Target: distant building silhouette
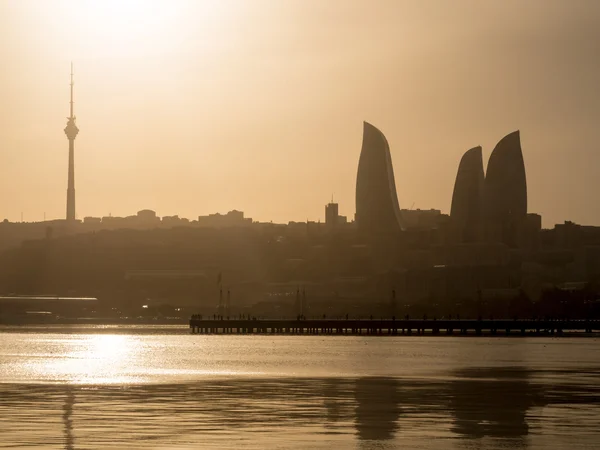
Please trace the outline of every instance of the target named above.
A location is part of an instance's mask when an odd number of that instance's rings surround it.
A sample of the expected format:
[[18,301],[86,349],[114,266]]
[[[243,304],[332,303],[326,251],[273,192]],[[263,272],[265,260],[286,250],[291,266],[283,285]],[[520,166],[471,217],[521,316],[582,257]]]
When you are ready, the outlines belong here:
[[442,215],[441,211],[436,209],[429,209],[425,210],[419,209],[410,209],[412,210],[402,209],[401,212],[405,229],[420,228],[435,228],[439,226]]
[[478,146],[467,151],[463,156],[460,162],[454,188],[451,207],[451,221],[456,240],[459,242],[475,242],[481,239],[482,228],[484,189],[485,178],[484,173],[482,153],[482,148]]
[[332,227],[337,225],[339,214],[339,207],[337,203],[330,202],[326,205],[325,210],[325,221],[327,226]]
[[75,221],[76,216],[75,209],[75,184],[74,153],[74,142],[79,130],[76,124],[76,118],[74,114],[73,88],[74,84],[73,79],[73,67],[71,63],[70,103],[70,115],[68,118],[67,126],[65,127],[64,131],[69,141],[69,154],[68,177],[67,204],[66,220],[71,222]]
[[369,123],[364,121],[363,140],[357,175],[356,194],[356,222],[360,231],[367,234],[396,233],[404,228],[398,201],[390,151],[388,143],[382,132]]
[[181,218],[177,215],[173,215],[175,216],[163,216],[161,221],[163,225],[170,226],[168,225],[175,226],[180,226],[189,225],[190,221],[186,218]]
[[146,209],[145,210],[141,210],[137,212],[137,217],[140,221],[147,222],[157,222],[160,220],[157,216],[156,212],[152,210]]
[[102,218],[98,217],[94,217],[88,216],[83,218],[83,223],[87,225],[92,224],[97,224],[97,225],[102,223]]
[[231,227],[248,226],[252,224],[252,219],[244,217],[243,211],[233,210],[224,215],[218,213],[205,216],[198,216],[198,224],[202,226],[218,228],[227,227]]
[[325,206],[325,223],[328,228],[331,229],[335,228],[337,226],[342,225],[347,223],[347,217],[339,215],[339,204],[332,201]]
[[501,242],[513,247],[518,245],[521,230],[526,221],[527,211],[527,189],[525,167],[521,147],[519,130],[507,135],[497,144],[490,157],[485,180],[484,197],[484,208],[486,233],[489,240]]

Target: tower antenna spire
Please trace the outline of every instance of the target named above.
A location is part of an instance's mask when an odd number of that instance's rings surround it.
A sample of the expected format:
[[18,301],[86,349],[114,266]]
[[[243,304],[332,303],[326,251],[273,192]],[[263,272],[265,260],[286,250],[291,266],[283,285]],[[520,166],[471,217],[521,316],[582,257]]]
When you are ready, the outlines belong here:
[[73,66],[73,62],[71,62],[70,84],[70,119],[74,119],[74,110],[73,93],[74,79]]

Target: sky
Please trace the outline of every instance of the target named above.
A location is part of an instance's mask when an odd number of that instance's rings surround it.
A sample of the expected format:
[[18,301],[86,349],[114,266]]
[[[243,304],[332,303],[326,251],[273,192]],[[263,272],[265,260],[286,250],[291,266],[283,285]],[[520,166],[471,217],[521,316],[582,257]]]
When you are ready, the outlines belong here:
[[333,198],[340,206],[340,214],[354,217],[356,177],[364,120],[380,128],[390,143],[400,208],[439,209],[448,214],[456,172],[462,153],[481,144],[486,164],[493,147],[505,135],[519,128],[527,173],[529,212],[541,213],[545,228],[569,220],[588,225],[600,225],[600,207],[596,196],[600,191],[600,2],[593,0],[451,0],[63,0],[0,0],[0,219],[33,221],[65,217],[69,142],[63,132],[68,114],[70,61],[75,67],[75,112],[80,132],[75,142],[77,217],[133,214],[142,209],[189,218],[236,209],[259,221],[324,220],[324,205]]

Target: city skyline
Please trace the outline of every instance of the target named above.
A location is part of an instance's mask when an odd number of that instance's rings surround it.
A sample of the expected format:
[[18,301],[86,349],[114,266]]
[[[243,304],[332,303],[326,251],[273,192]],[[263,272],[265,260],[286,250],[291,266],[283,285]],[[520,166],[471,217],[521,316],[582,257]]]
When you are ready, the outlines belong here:
[[600,0],[0,0],[0,130],[0,417],[4,447],[79,448],[379,448],[593,448],[600,440],[600,387],[600,211],[593,193],[599,191],[600,93]]
[[[489,239],[515,243],[525,224],[528,211],[526,171],[520,140],[520,129],[506,135],[496,144],[489,158],[487,170],[483,169],[482,146],[469,149],[461,158],[453,191],[449,216],[453,222],[454,238],[464,242],[473,242]],[[363,135],[356,180],[355,220],[360,232],[367,235],[392,234],[406,230],[406,219],[401,212],[413,210],[400,209],[389,143],[382,131],[370,123],[363,121]],[[69,141],[66,216],[67,223],[90,220],[95,221],[112,216],[86,216],[83,220],[77,217],[75,201],[75,173],[74,142],[79,132],[74,111],[74,83],[73,62],[70,67],[70,89],[69,114],[64,132]],[[235,217],[235,224],[239,220],[252,224],[252,218],[243,219],[244,212],[233,209],[223,216],[220,212],[198,217],[198,223],[202,219],[217,220],[214,225],[221,225],[220,218]],[[333,203],[333,194],[331,202],[327,205],[324,218],[326,222],[338,220],[339,203]],[[125,217],[153,221],[161,218],[151,209],[141,209],[136,214]],[[179,214],[163,216],[165,220],[180,219]],[[332,217],[328,218],[328,207],[336,207]],[[190,222],[186,216],[180,218]]]
[[[521,129],[527,164],[530,210],[541,213],[546,228],[568,220],[591,225],[600,223],[600,215],[589,193],[599,188],[594,169],[598,164],[598,95],[594,86],[600,70],[590,54],[598,31],[590,20],[600,7],[590,1],[572,9],[559,2],[530,2],[515,9],[515,3],[480,6],[467,0],[457,9],[440,2],[436,11],[407,2],[382,2],[380,8],[369,10],[367,2],[351,1],[344,8],[308,2],[293,2],[279,9],[268,3],[253,12],[241,2],[225,2],[211,10],[206,2],[156,2],[138,12],[138,22],[127,7],[113,17],[117,3],[94,6],[96,15],[113,19],[111,28],[92,27],[84,7],[69,1],[48,2],[51,6],[34,8],[27,1],[1,4],[2,47],[17,70],[2,73],[0,93],[5,101],[0,117],[6,131],[0,138],[3,198],[0,219],[35,221],[63,217],[66,161],[62,132],[68,86],[65,79],[69,62],[74,60],[78,74],[78,121],[83,120],[85,133],[77,138],[78,217],[132,214],[143,207],[188,218],[217,211],[243,210],[257,220],[280,222],[322,219],[322,206],[333,192],[343,215],[353,218],[356,165],[360,151],[360,124],[365,119],[384,131],[390,144],[399,202],[404,208],[439,209],[449,214],[457,163],[466,148],[482,145],[485,165],[498,138],[511,129]],[[61,25],[68,18],[74,27],[67,32]],[[206,29],[197,26],[199,19],[213,23]],[[284,32],[273,24],[294,24]],[[331,29],[333,11],[340,13]],[[245,22],[252,30],[235,28]],[[468,19],[477,13],[477,22]]]
[[[481,239],[489,232],[489,225],[493,222],[513,222],[516,216],[518,222],[523,222],[527,213],[527,195],[526,170],[520,143],[520,129],[503,137],[496,145],[489,158],[487,171],[483,169],[482,148],[478,146],[470,149],[460,159],[448,215],[453,218],[455,230],[468,242]],[[389,144],[384,134],[372,124],[363,120],[363,134],[356,181],[355,206],[355,219],[363,233],[393,233],[407,229],[402,211],[414,210],[414,202],[409,210],[400,208]],[[73,64],[71,61],[69,114],[64,132],[69,141],[66,222],[113,217],[112,213],[105,215],[90,215],[81,218],[76,215],[75,198],[74,142],[79,132],[74,113],[73,88]],[[166,219],[177,218],[193,221],[196,219],[174,214],[162,216]],[[144,208],[137,211],[137,215],[150,212],[157,217],[153,209]],[[221,211],[198,217],[221,216]],[[227,214],[242,212],[234,207]],[[339,203],[333,203],[333,194],[330,204],[336,206],[336,217]],[[46,222],[46,213],[43,219],[29,222]],[[428,210],[446,212],[436,208],[424,208]],[[130,213],[122,217],[130,218],[136,216]],[[357,221],[356,216],[368,218]],[[21,212],[21,222],[26,222]],[[320,217],[312,222],[322,222]],[[327,220],[327,211],[322,218]]]

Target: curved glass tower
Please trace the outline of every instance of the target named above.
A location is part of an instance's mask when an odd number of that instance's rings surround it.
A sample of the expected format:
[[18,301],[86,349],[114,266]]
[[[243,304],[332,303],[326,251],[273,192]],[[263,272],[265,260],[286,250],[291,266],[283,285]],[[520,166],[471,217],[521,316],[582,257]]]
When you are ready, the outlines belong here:
[[389,233],[394,233],[404,229],[398,201],[390,152],[388,143],[382,132],[371,124],[364,122],[363,139],[357,175],[356,194],[356,220],[359,230],[370,234]]
[[484,196],[484,211],[488,235],[495,236],[499,240],[512,245],[516,244],[516,234],[521,224],[526,220],[527,212],[527,189],[525,168],[520,141],[520,134],[518,130],[504,137],[496,146],[489,159],[485,181]]
[[452,225],[460,242],[475,242],[481,239],[482,225],[484,186],[484,174],[482,154],[482,148],[478,146],[467,151],[463,156],[460,162],[454,188],[451,209],[451,217]]

